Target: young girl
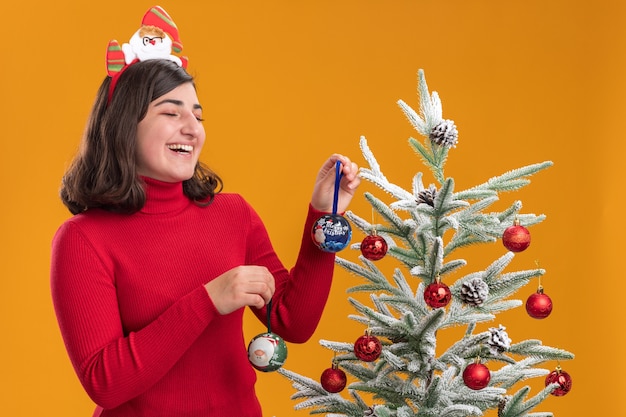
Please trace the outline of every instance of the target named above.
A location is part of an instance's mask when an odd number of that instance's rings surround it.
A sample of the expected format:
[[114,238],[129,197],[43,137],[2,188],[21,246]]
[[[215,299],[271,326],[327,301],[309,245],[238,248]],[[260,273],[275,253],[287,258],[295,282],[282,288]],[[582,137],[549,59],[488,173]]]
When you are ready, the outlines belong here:
[[242,329],[243,310],[248,305],[264,324],[269,300],[272,330],[289,342],[300,343],[309,339],[319,322],[331,285],[335,254],[320,251],[309,236],[315,219],[332,210],[336,162],[340,161],[342,173],[336,211],[345,211],[359,183],[357,166],[345,156],[333,155],[320,168],[304,224],[300,250],[295,266],[287,271],[275,254],[261,219],[240,195],[221,192],[221,179],[197,160],[205,140],[202,115],[193,80],[177,60],[159,58],[128,62],[120,73],[105,78],[99,90],[79,152],[63,178],[61,197],[73,216],[60,227],[52,242],[51,289],[58,322],[73,366],[85,390],[98,406],[96,414],[103,416],[162,416],[261,417],[262,412],[254,391],[255,372],[249,361]]

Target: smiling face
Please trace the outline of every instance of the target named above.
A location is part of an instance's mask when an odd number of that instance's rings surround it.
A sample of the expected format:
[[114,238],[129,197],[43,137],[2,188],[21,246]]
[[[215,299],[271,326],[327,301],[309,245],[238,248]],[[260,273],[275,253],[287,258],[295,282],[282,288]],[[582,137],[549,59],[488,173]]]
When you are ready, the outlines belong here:
[[177,182],[187,180],[193,176],[205,138],[205,132],[202,123],[202,109],[198,102],[197,94],[192,83],[184,83],[150,103],[146,115],[139,123],[137,129],[137,171],[139,175],[167,182]]

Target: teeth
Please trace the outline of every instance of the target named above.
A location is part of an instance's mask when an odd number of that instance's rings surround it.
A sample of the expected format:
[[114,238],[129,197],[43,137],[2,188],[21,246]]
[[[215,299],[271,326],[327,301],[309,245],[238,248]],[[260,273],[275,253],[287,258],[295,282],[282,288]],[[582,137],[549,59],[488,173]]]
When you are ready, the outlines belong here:
[[179,144],[171,144],[173,145],[168,145],[168,148],[172,150],[178,150],[182,151],[189,152],[193,151],[193,146],[189,145]]

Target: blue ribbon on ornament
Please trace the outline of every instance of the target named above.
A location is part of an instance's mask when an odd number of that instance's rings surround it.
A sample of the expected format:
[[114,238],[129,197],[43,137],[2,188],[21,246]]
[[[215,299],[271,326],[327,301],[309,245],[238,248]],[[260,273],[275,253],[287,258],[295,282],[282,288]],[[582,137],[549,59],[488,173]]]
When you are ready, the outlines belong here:
[[342,176],[343,178],[343,174],[341,171],[341,162],[337,160],[336,165],[336,170],[335,181],[334,190],[333,205],[332,214],[335,215],[337,214],[338,199],[340,183]]

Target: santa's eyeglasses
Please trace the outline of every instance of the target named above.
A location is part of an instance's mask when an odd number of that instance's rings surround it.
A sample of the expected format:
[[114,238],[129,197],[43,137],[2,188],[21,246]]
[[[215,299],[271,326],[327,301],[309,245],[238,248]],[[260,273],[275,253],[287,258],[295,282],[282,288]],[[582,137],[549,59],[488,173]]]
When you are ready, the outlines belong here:
[[150,44],[154,45],[157,44],[161,44],[163,41],[163,37],[152,37],[144,36],[143,39],[143,45],[147,45]]

